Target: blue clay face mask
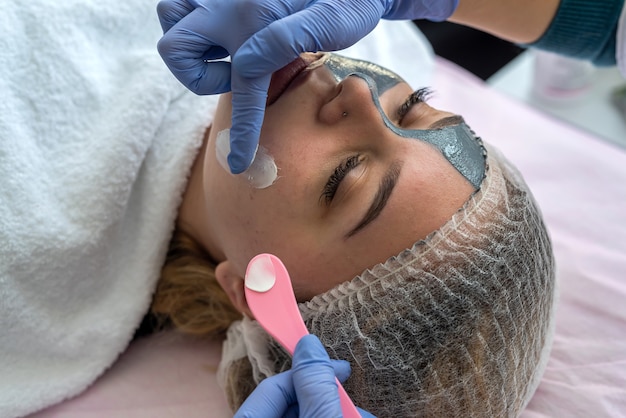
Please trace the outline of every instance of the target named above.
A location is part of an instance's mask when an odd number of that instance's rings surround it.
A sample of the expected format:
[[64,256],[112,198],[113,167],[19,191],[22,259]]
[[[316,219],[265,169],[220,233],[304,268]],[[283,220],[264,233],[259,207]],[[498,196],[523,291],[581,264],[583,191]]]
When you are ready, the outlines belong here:
[[324,64],[331,72],[335,78],[339,82],[349,76],[355,76],[364,80],[368,85],[374,102],[387,128],[403,138],[416,139],[430,144],[437,148],[452,166],[478,190],[485,175],[486,167],[486,152],[481,142],[464,122],[456,125],[435,129],[428,129],[422,130],[401,128],[393,124],[388,118],[382,108],[378,97],[389,89],[404,81],[401,77],[391,71],[372,63],[364,61],[346,58],[335,54],[329,54]]

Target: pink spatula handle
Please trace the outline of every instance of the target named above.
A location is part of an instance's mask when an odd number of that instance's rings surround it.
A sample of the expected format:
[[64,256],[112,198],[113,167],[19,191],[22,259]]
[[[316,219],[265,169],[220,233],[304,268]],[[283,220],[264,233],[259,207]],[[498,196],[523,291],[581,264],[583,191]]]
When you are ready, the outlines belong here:
[[[299,311],[288,272],[280,259],[272,254],[259,254],[249,262],[245,280],[245,291],[247,303],[255,318],[267,332],[271,335],[292,355],[299,340],[308,333]],[[361,418],[360,414],[339,381],[337,380],[338,389],[343,416],[347,418]]]
[[337,378],[335,378],[337,384],[340,401],[343,417],[354,418],[361,418],[361,415],[345,390]]

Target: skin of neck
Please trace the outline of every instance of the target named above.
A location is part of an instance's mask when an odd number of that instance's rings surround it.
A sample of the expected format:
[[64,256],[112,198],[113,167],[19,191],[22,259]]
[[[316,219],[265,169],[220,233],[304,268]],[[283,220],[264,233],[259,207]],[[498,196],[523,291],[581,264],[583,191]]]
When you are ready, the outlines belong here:
[[541,37],[553,20],[561,0],[460,0],[456,12],[447,20],[489,33],[506,40],[517,43],[532,43]]
[[209,229],[206,221],[209,215],[203,192],[203,170],[207,144],[210,131],[210,126],[206,131],[204,136],[202,145],[198,152],[190,173],[186,189],[184,191],[176,222],[176,227],[189,235],[197,242],[206,249],[212,259],[216,262],[222,261],[224,256],[220,249],[216,246],[208,231]]

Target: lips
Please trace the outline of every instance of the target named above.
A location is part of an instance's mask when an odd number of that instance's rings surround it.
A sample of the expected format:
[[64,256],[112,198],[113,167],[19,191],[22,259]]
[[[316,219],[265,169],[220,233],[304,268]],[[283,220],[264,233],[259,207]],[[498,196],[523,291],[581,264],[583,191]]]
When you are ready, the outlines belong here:
[[266,106],[269,106],[278,100],[279,97],[289,88],[293,81],[308,68],[310,64],[320,59],[321,55],[319,54],[306,53],[301,55],[289,64],[277,71],[273,73],[268,91],[268,97],[266,102]]

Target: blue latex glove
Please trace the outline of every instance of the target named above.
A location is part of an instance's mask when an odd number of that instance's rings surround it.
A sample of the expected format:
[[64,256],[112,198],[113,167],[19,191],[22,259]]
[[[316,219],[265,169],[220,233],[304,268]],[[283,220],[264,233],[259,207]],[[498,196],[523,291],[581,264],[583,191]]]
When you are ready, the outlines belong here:
[[[245,171],[251,163],[257,148],[271,74],[292,61],[302,52],[333,51],[349,47],[369,33],[381,19],[428,19],[438,21],[447,19],[455,10],[459,0],[160,0],[157,10],[164,34],[158,45],[159,52],[172,73],[188,88],[198,94],[215,94],[233,90],[233,110],[231,134],[231,152],[228,157],[229,166],[234,175]],[[232,62],[208,62],[230,56]]]
[[[247,418],[318,417],[342,417],[339,397],[335,380],[335,374],[342,383],[350,374],[350,364],[345,361],[331,360],[317,337],[313,335],[307,335],[300,340],[295,348],[291,370],[282,373],[263,380],[247,399],[236,413],[234,418]],[[367,412],[359,409],[363,418],[376,418]]]

